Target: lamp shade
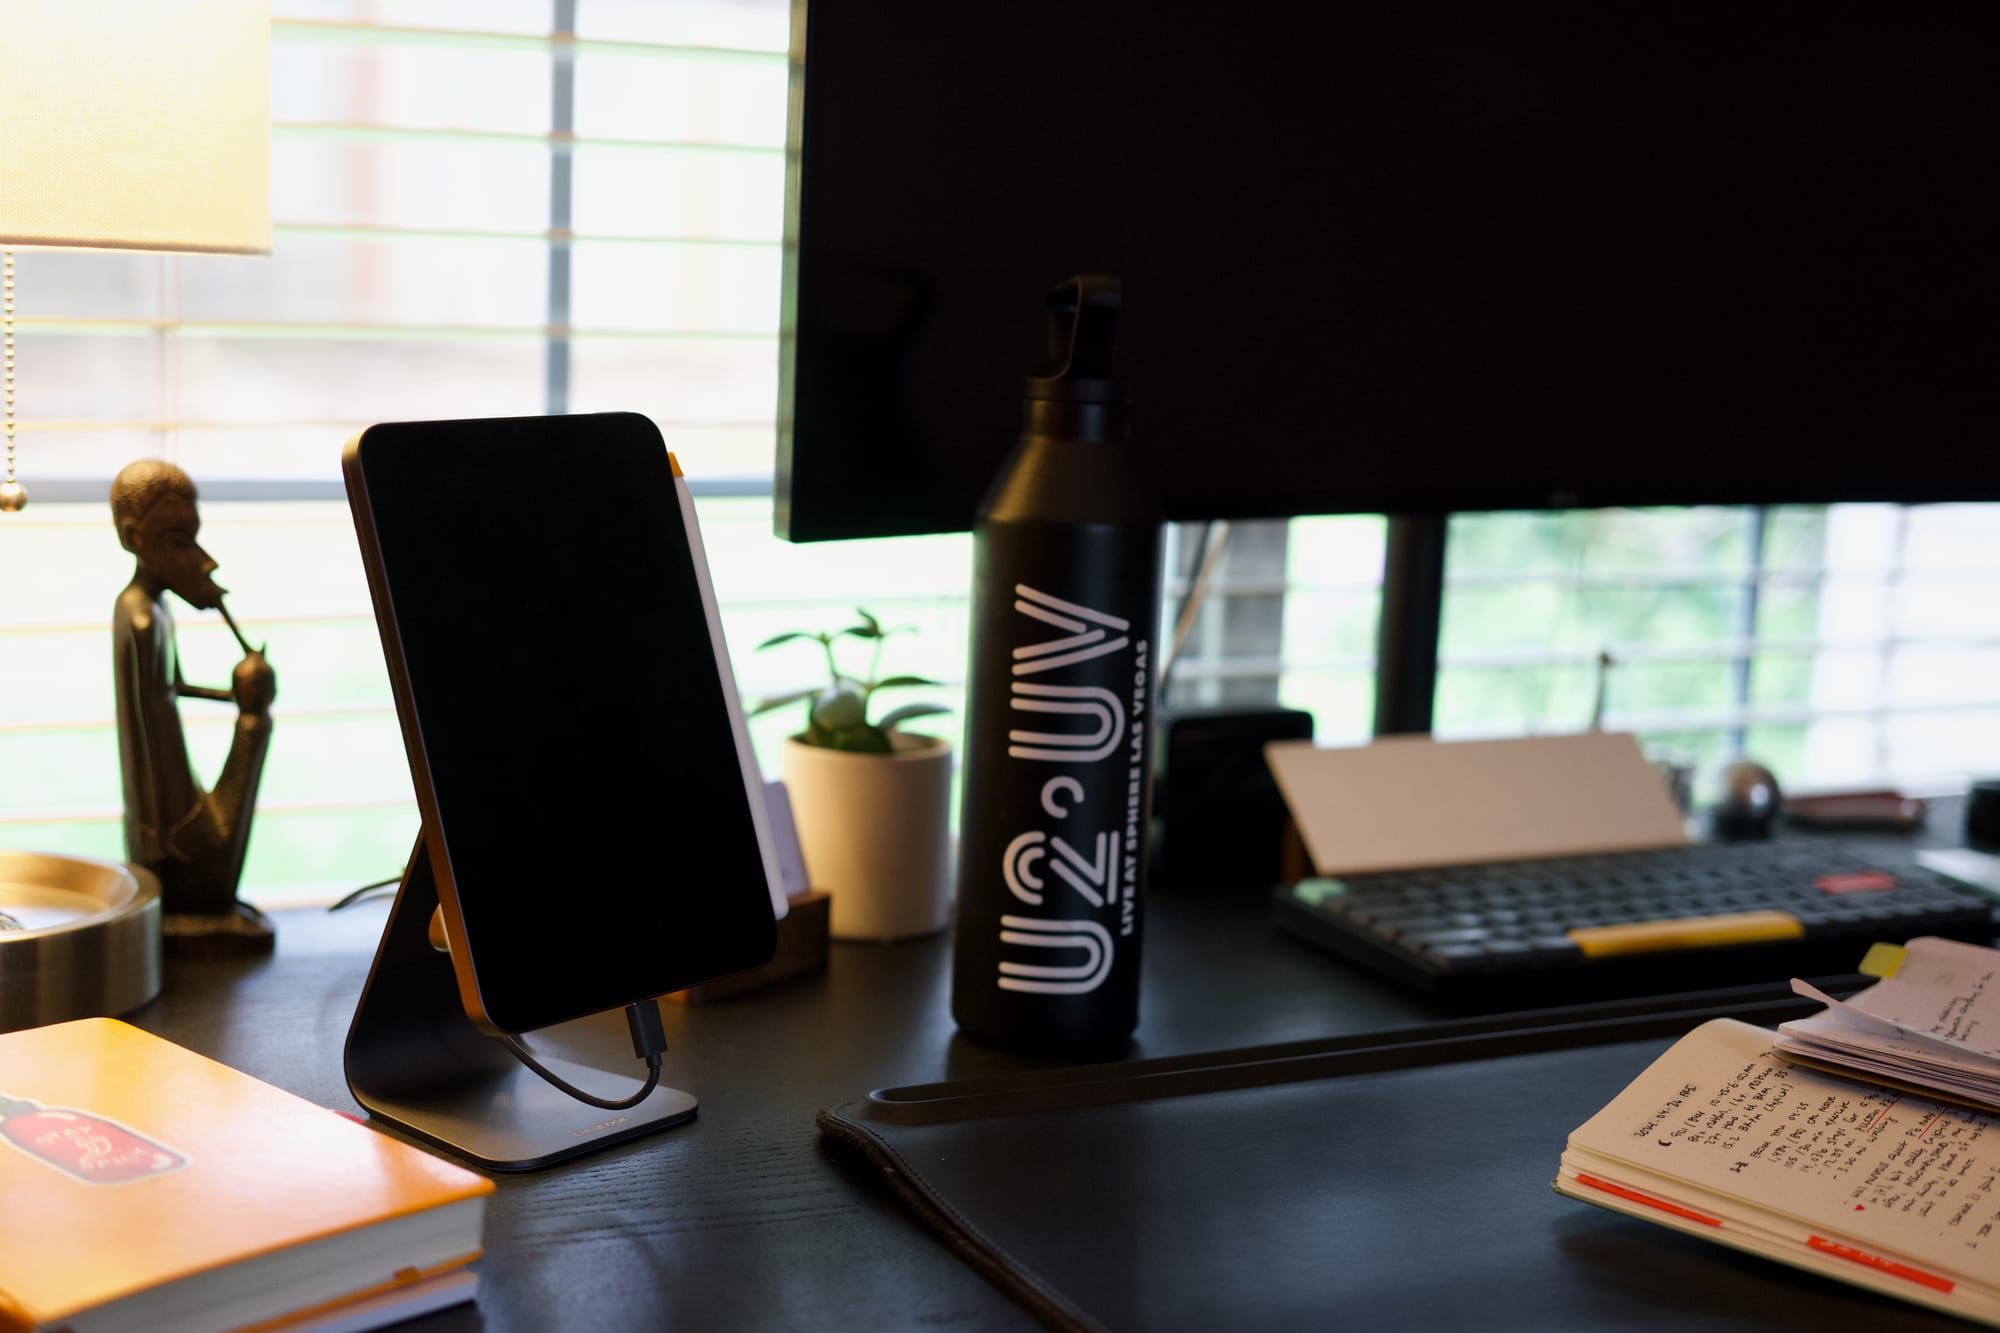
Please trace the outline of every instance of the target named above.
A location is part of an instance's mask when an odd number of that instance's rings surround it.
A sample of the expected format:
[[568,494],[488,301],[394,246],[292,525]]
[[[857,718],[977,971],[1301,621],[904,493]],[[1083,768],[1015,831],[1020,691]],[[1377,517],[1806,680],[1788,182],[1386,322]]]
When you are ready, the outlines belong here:
[[271,243],[269,199],[269,20],[267,0],[8,0],[0,16],[0,71],[5,71],[6,107],[0,114],[0,245],[267,253]]

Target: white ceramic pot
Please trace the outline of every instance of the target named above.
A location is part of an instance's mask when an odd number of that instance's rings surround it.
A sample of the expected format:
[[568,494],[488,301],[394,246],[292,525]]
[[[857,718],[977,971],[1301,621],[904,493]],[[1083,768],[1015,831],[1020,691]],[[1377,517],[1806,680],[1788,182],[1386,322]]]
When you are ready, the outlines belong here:
[[892,732],[895,752],[889,755],[851,753],[810,746],[792,737],[783,744],[782,770],[810,886],[830,894],[830,933],[835,939],[885,941],[932,934],[948,925],[952,904],[952,858],[949,843],[949,812],[953,751],[943,739]]

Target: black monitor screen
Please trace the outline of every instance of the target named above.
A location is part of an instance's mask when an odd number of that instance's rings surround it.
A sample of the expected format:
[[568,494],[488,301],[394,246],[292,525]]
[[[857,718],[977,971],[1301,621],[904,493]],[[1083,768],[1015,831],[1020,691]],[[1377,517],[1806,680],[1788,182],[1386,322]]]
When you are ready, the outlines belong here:
[[792,540],[964,529],[1018,429],[1020,379],[1042,369],[1046,289],[1078,270],[1118,274],[1126,297],[1120,353],[1134,439],[1174,518],[1567,506],[2000,498],[2000,171],[2000,6],[1982,3],[1444,3],[1184,5],[1130,0],[1021,0],[986,6],[900,0],[800,0],[781,415],[777,528]]

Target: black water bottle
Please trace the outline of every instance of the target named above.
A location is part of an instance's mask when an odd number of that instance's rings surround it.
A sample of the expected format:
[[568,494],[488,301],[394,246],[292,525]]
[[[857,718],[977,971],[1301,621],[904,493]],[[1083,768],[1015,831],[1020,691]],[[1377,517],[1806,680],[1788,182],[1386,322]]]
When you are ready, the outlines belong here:
[[1021,435],[980,505],[974,528],[974,580],[952,982],[952,1015],[966,1037],[1004,1049],[1081,1057],[1116,1054],[1137,1026],[1161,559],[1162,514],[1136,472],[1112,356],[1122,300],[1118,278],[1082,273],[1057,284],[1049,294],[1051,371],[1026,381]]

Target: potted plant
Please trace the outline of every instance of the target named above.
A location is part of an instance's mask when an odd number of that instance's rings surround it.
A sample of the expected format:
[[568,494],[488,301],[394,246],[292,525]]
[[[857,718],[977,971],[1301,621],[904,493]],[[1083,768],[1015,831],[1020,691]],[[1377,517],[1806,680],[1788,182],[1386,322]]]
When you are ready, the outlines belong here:
[[[890,633],[873,614],[857,608],[859,623],[832,631],[788,631],[759,643],[758,652],[800,642],[817,642],[823,654],[829,683],[763,699],[751,711],[755,715],[804,704],[806,725],[783,742],[782,771],[809,883],[830,895],[830,933],[835,939],[887,941],[935,933],[950,922],[952,861],[948,830],[953,751],[943,738],[900,730],[901,722],[948,711],[936,703],[906,703],[873,716],[878,692],[938,683],[921,675],[880,675],[882,649]],[[835,647],[848,639],[870,645],[866,675],[844,671]]]

